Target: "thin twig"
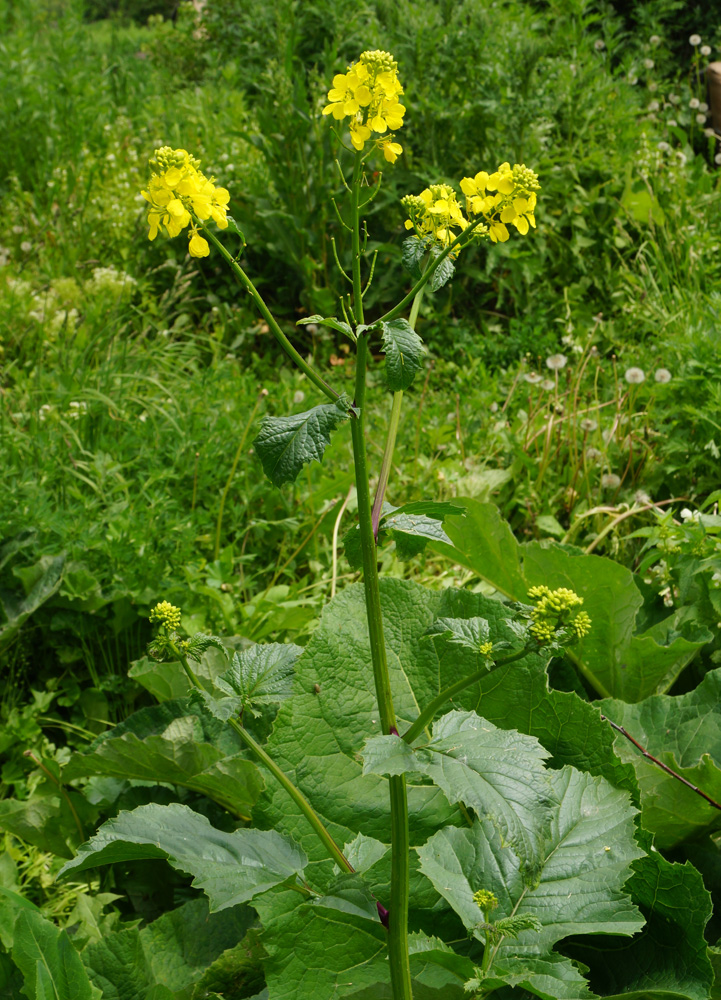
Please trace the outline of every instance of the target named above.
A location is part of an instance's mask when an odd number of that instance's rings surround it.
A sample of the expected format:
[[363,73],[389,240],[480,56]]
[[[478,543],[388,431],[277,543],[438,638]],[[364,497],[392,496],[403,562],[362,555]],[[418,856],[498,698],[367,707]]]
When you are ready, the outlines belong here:
[[721,804],[712,799],[709,795],[683,777],[650,753],[632,736],[628,732],[625,728],[617,724],[607,717],[601,714],[601,719],[608,722],[614,729],[620,733],[634,745],[642,754],[646,758],[655,764],[660,768],[706,800],[710,805],[721,811]]

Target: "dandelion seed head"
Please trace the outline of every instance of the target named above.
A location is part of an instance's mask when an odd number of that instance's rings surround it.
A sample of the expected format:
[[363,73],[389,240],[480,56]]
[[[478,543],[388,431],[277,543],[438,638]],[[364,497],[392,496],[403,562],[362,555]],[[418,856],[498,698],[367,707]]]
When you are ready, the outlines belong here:
[[705,56],[709,56],[711,53],[711,47],[707,45],[702,45],[704,46],[701,46],[699,52],[700,50],[701,55]]
[[696,124],[704,125],[707,119],[707,115],[703,113],[698,113],[695,117]]
[[653,46],[658,46],[661,42],[661,37],[657,35],[652,35],[649,39],[649,44]]
[[626,370],[624,377],[629,384],[642,384],[645,380],[645,373],[641,368],[635,367],[631,367]]
[[648,70],[649,70],[653,69],[655,64],[653,59],[649,58],[645,58],[647,59],[644,59],[644,67]]
[[602,456],[602,452],[598,449],[594,447],[590,447],[585,450],[585,456],[587,461],[592,462],[598,461]]
[[660,368],[656,370],[654,377],[657,383],[667,383],[671,381],[672,376],[670,371],[664,368]]
[[530,372],[523,375],[526,382],[533,385],[537,384],[542,381],[542,376],[534,372]]
[[601,484],[602,488],[613,489],[617,489],[621,484],[621,480],[618,475],[611,473],[606,473],[601,478]]
[[555,387],[555,382],[550,379],[544,379],[541,383],[541,388],[547,391],[552,391]]
[[702,40],[700,35],[693,33],[689,38],[689,42],[694,48],[700,45]]
[[566,365],[568,360],[566,356],[560,353],[556,353],[546,358],[546,364],[549,369],[553,371],[561,371]]
[[589,418],[585,418],[580,423],[580,428],[584,431],[589,433],[595,431],[598,427],[598,423],[594,420]]
[[594,43],[594,48],[598,51],[602,51],[605,47],[605,42],[599,38]]
[[698,98],[694,97],[689,100],[689,108],[694,109],[694,110],[699,108],[700,102]]

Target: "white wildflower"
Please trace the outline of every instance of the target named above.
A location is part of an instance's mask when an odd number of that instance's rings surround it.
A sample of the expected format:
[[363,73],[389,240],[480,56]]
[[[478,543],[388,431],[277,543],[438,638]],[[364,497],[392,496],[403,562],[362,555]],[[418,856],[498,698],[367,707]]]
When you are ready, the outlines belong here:
[[698,98],[692,97],[689,101],[688,107],[695,110],[699,108],[700,102]]
[[708,57],[711,53],[711,47],[707,45],[703,45],[704,46],[701,46],[699,52],[700,50],[701,55]]
[[700,35],[693,33],[689,38],[689,42],[694,48],[700,45],[702,40]]
[[670,371],[664,368],[660,368],[656,370],[654,378],[657,383],[667,383],[671,380],[672,376]]

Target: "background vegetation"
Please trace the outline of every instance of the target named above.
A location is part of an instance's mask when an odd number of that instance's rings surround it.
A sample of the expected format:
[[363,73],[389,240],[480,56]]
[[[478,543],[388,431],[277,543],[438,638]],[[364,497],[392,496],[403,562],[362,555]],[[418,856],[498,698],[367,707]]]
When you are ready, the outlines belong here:
[[[715,508],[721,440],[721,225],[718,146],[708,115],[703,55],[687,38],[696,32],[717,58],[721,24],[713,6],[670,0],[612,4],[597,0],[364,2],[208,0],[201,22],[193,6],[156,0],[0,0],[0,371],[0,771],[1,887],[18,888],[82,945],[124,920],[155,917],[193,895],[180,875],[159,891],[159,872],[127,870],[122,885],[55,884],[52,876],[82,831],[123,807],[172,793],[95,777],[64,787],[58,774],[72,752],[153,700],[141,681],[149,607],[161,597],[183,607],[185,626],[240,637],[306,643],[330,591],[356,578],[343,559],[333,570],[332,530],[350,493],[344,528],[354,509],[349,441],[340,433],[319,465],[282,493],[264,483],[250,443],[261,415],[302,410],[315,401],[309,385],[279,364],[273,342],[217,259],[189,260],[183,241],[149,243],[140,196],[151,151],[162,143],[189,148],[232,194],[230,209],[247,236],[246,266],[298,345],[351,384],[352,364],[332,329],[294,324],[308,314],[333,315],[341,288],[331,240],[343,261],[350,254],[330,201],[341,189],[327,122],[319,116],[328,81],[364,48],[387,48],[397,57],[409,107],[402,159],[387,171],[367,217],[371,244],[391,261],[376,276],[367,308],[371,317],[387,308],[402,283],[400,196],[510,160],[532,165],[542,182],[534,237],[466,253],[454,281],[423,303],[418,326],[430,352],[427,376],[414,387],[402,420],[390,498],[395,504],[422,496],[492,498],[521,541],[551,538],[615,558],[669,607],[695,605],[697,624],[717,628],[721,571]],[[484,590],[474,569],[434,552],[403,563],[392,545],[381,553],[385,573],[437,586]],[[720,661],[717,636],[682,676],[673,693],[689,691]],[[695,849],[711,890],[719,862]],[[590,694],[557,663],[557,683]],[[388,415],[381,407],[371,415],[379,442]],[[690,515],[705,504],[704,523]]]

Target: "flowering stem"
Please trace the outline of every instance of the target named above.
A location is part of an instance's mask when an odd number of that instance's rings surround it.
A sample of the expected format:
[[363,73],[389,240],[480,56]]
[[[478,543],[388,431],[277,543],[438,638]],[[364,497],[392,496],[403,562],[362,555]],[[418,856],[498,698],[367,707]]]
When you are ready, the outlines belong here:
[[[357,349],[354,412],[351,423],[366,608],[373,673],[383,734],[397,733],[383,629],[375,539],[373,529],[365,440],[365,407],[368,331],[363,331],[357,340]],[[412,1000],[408,944],[409,845],[408,812],[405,776],[394,776],[389,779],[391,826],[391,884],[388,947],[391,982],[394,1000]],[[359,206],[362,159],[361,154],[356,154],[351,190],[352,224],[352,264],[354,311],[357,324],[363,324]]]
[[[404,741],[410,744],[419,736],[422,731],[432,720],[439,709],[456,694],[479,681],[489,673],[489,668],[484,667],[476,672],[463,678],[444,689],[426,706],[416,720],[402,737]],[[493,667],[500,667],[521,659],[538,647],[529,646],[517,653],[494,661]]]
[[[302,793],[290,780],[266,752],[261,745],[257,743],[236,718],[229,718],[229,722],[246,745],[273,775],[290,796],[305,816],[316,834],[323,844],[332,860],[347,872],[354,872],[353,868],[335,842],[311,805]],[[204,691],[197,676],[189,664],[187,658],[172,640],[169,644],[173,654],[177,657],[193,687]]]
[[282,330],[270,310],[253,283],[230,253],[210,230],[203,225],[203,231],[219,251],[236,275],[242,285],[250,295],[256,307],[268,324],[269,328],[276,340],[288,356],[303,372],[316,387],[329,399],[333,402],[337,402],[340,398],[340,394],[330,387],[325,381],[299,353]]
[[398,317],[423,289],[442,262],[454,251],[461,248],[475,228],[483,222],[483,218],[479,217],[457,236],[438,256],[431,260],[420,278],[406,296],[394,307],[378,319],[376,323],[387,322]]

